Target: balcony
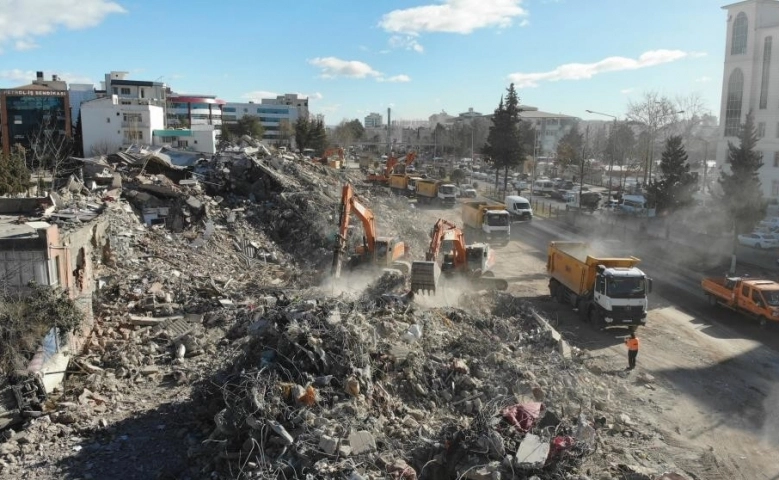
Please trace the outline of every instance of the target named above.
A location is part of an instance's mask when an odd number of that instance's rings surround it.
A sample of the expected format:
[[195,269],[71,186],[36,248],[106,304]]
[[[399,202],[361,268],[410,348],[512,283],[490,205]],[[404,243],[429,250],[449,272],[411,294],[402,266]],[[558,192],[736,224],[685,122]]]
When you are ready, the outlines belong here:
[[125,128],[149,128],[150,126],[149,122],[145,121],[122,121],[121,126]]

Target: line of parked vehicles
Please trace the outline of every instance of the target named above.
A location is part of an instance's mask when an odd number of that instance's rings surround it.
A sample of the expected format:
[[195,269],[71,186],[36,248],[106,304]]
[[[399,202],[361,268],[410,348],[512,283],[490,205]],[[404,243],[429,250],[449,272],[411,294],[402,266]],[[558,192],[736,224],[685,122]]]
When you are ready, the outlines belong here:
[[766,249],[779,248],[779,217],[772,217],[762,221],[758,224],[753,232],[739,235],[738,240],[741,245],[747,246],[759,249]]

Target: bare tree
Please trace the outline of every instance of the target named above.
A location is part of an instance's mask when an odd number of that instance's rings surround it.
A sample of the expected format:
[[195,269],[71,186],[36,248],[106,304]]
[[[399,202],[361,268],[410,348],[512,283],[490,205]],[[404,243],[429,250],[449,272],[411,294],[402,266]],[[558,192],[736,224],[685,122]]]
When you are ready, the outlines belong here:
[[121,150],[121,146],[113,143],[107,140],[101,140],[101,141],[94,143],[91,148],[90,153],[91,156],[100,156],[112,154],[117,152]]
[[645,157],[647,161],[644,173],[644,183],[651,180],[654,158],[656,137],[658,132],[678,123],[680,118],[680,110],[674,102],[666,96],[661,96],[657,91],[649,91],[644,93],[642,99],[636,102],[629,102],[628,106],[627,119],[632,122],[641,126],[648,135],[648,150]]

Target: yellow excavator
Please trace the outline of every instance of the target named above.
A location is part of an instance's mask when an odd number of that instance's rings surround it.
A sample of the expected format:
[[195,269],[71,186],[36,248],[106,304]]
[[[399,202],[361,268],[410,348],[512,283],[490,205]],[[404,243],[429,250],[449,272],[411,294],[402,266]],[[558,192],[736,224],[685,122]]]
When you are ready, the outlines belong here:
[[487,243],[476,243],[466,246],[463,231],[453,223],[440,218],[436,223],[431,233],[432,238],[427,252],[425,261],[414,261],[411,266],[411,291],[415,294],[420,292],[434,294],[437,289],[441,275],[445,277],[458,277],[467,279],[475,289],[503,290],[508,289],[508,281],[502,278],[496,278],[491,270],[495,260],[493,251]]
[[[372,211],[363,205],[355,195],[352,185],[348,183],[343,186],[340,213],[339,226],[333,258],[331,273],[335,278],[340,277],[344,257],[349,256],[347,264],[350,269],[365,266],[396,269],[407,275],[410,270],[410,263],[403,260],[409,257],[409,247],[403,242],[391,237],[380,237],[376,235],[375,217]],[[361,244],[352,252],[347,252],[348,240],[350,229],[350,217],[353,212],[361,220],[364,232]]]

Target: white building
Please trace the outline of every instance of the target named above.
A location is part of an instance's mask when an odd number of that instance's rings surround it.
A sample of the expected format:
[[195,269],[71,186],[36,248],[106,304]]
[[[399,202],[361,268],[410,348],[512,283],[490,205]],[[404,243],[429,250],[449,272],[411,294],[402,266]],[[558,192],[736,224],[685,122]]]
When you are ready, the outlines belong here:
[[167,96],[166,113],[169,127],[176,128],[186,128],[195,127],[199,125],[207,125],[212,126],[215,130],[220,130],[222,122],[222,107],[226,102],[213,95],[185,94],[181,94],[169,92]]
[[477,112],[476,113],[472,107],[470,108],[469,108],[467,112],[460,113],[458,116],[458,119],[463,120],[469,120],[474,118],[483,117],[482,113]]
[[[738,143],[737,136],[749,110],[753,111],[758,135],[757,149],[762,152],[764,164],[759,173],[764,195],[768,197],[779,198],[779,59],[773,60],[773,50],[779,51],[779,0],[747,0],[722,7],[727,12],[725,56],[720,113],[720,126],[721,134],[717,147],[717,166],[725,165],[728,152],[727,141]],[[777,37],[777,48],[773,47],[773,37]]]
[[127,72],[113,71],[105,75],[105,80],[102,85],[104,88],[106,96],[116,95],[122,100],[142,99],[153,105],[165,106],[167,91],[165,84],[160,82],[131,80],[125,78],[130,74]]
[[227,102],[223,107],[223,121],[228,124],[236,122],[243,117],[249,115],[257,117],[264,128],[264,132],[263,139],[273,143],[277,143],[283,140],[284,133],[282,129],[286,128],[291,129],[301,115],[301,111],[307,115],[307,106],[304,110],[294,105],[256,103],[252,102],[244,103]]
[[368,115],[364,118],[364,128],[375,128],[383,126],[383,118],[381,114],[373,112]]
[[152,144],[156,146],[165,146],[176,149],[202,153],[212,154],[216,153],[217,141],[217,135],[219,131],[208,125],[196,125],[188,129],[162,129],[153,131]]
[[85,156],[96,155],[106,153],[113,153],[123,146],[134,144],[150,144],[152,140],[152,134],[154,130],[160,130],[165,128],[165,116],[163,107],[150,104],[148,99],[120,99],[116,94],[109,97],[99,98],[81,104],[83,147]]
[[528,121],[532,123],[536,130],[537,134],[537,150],[536,154],[540,156],[555,154],[559,141],[580,119],[576,117],[562,114],[541,111],[536,107],[532,106],[520,105],[520,117],[521,121]]

